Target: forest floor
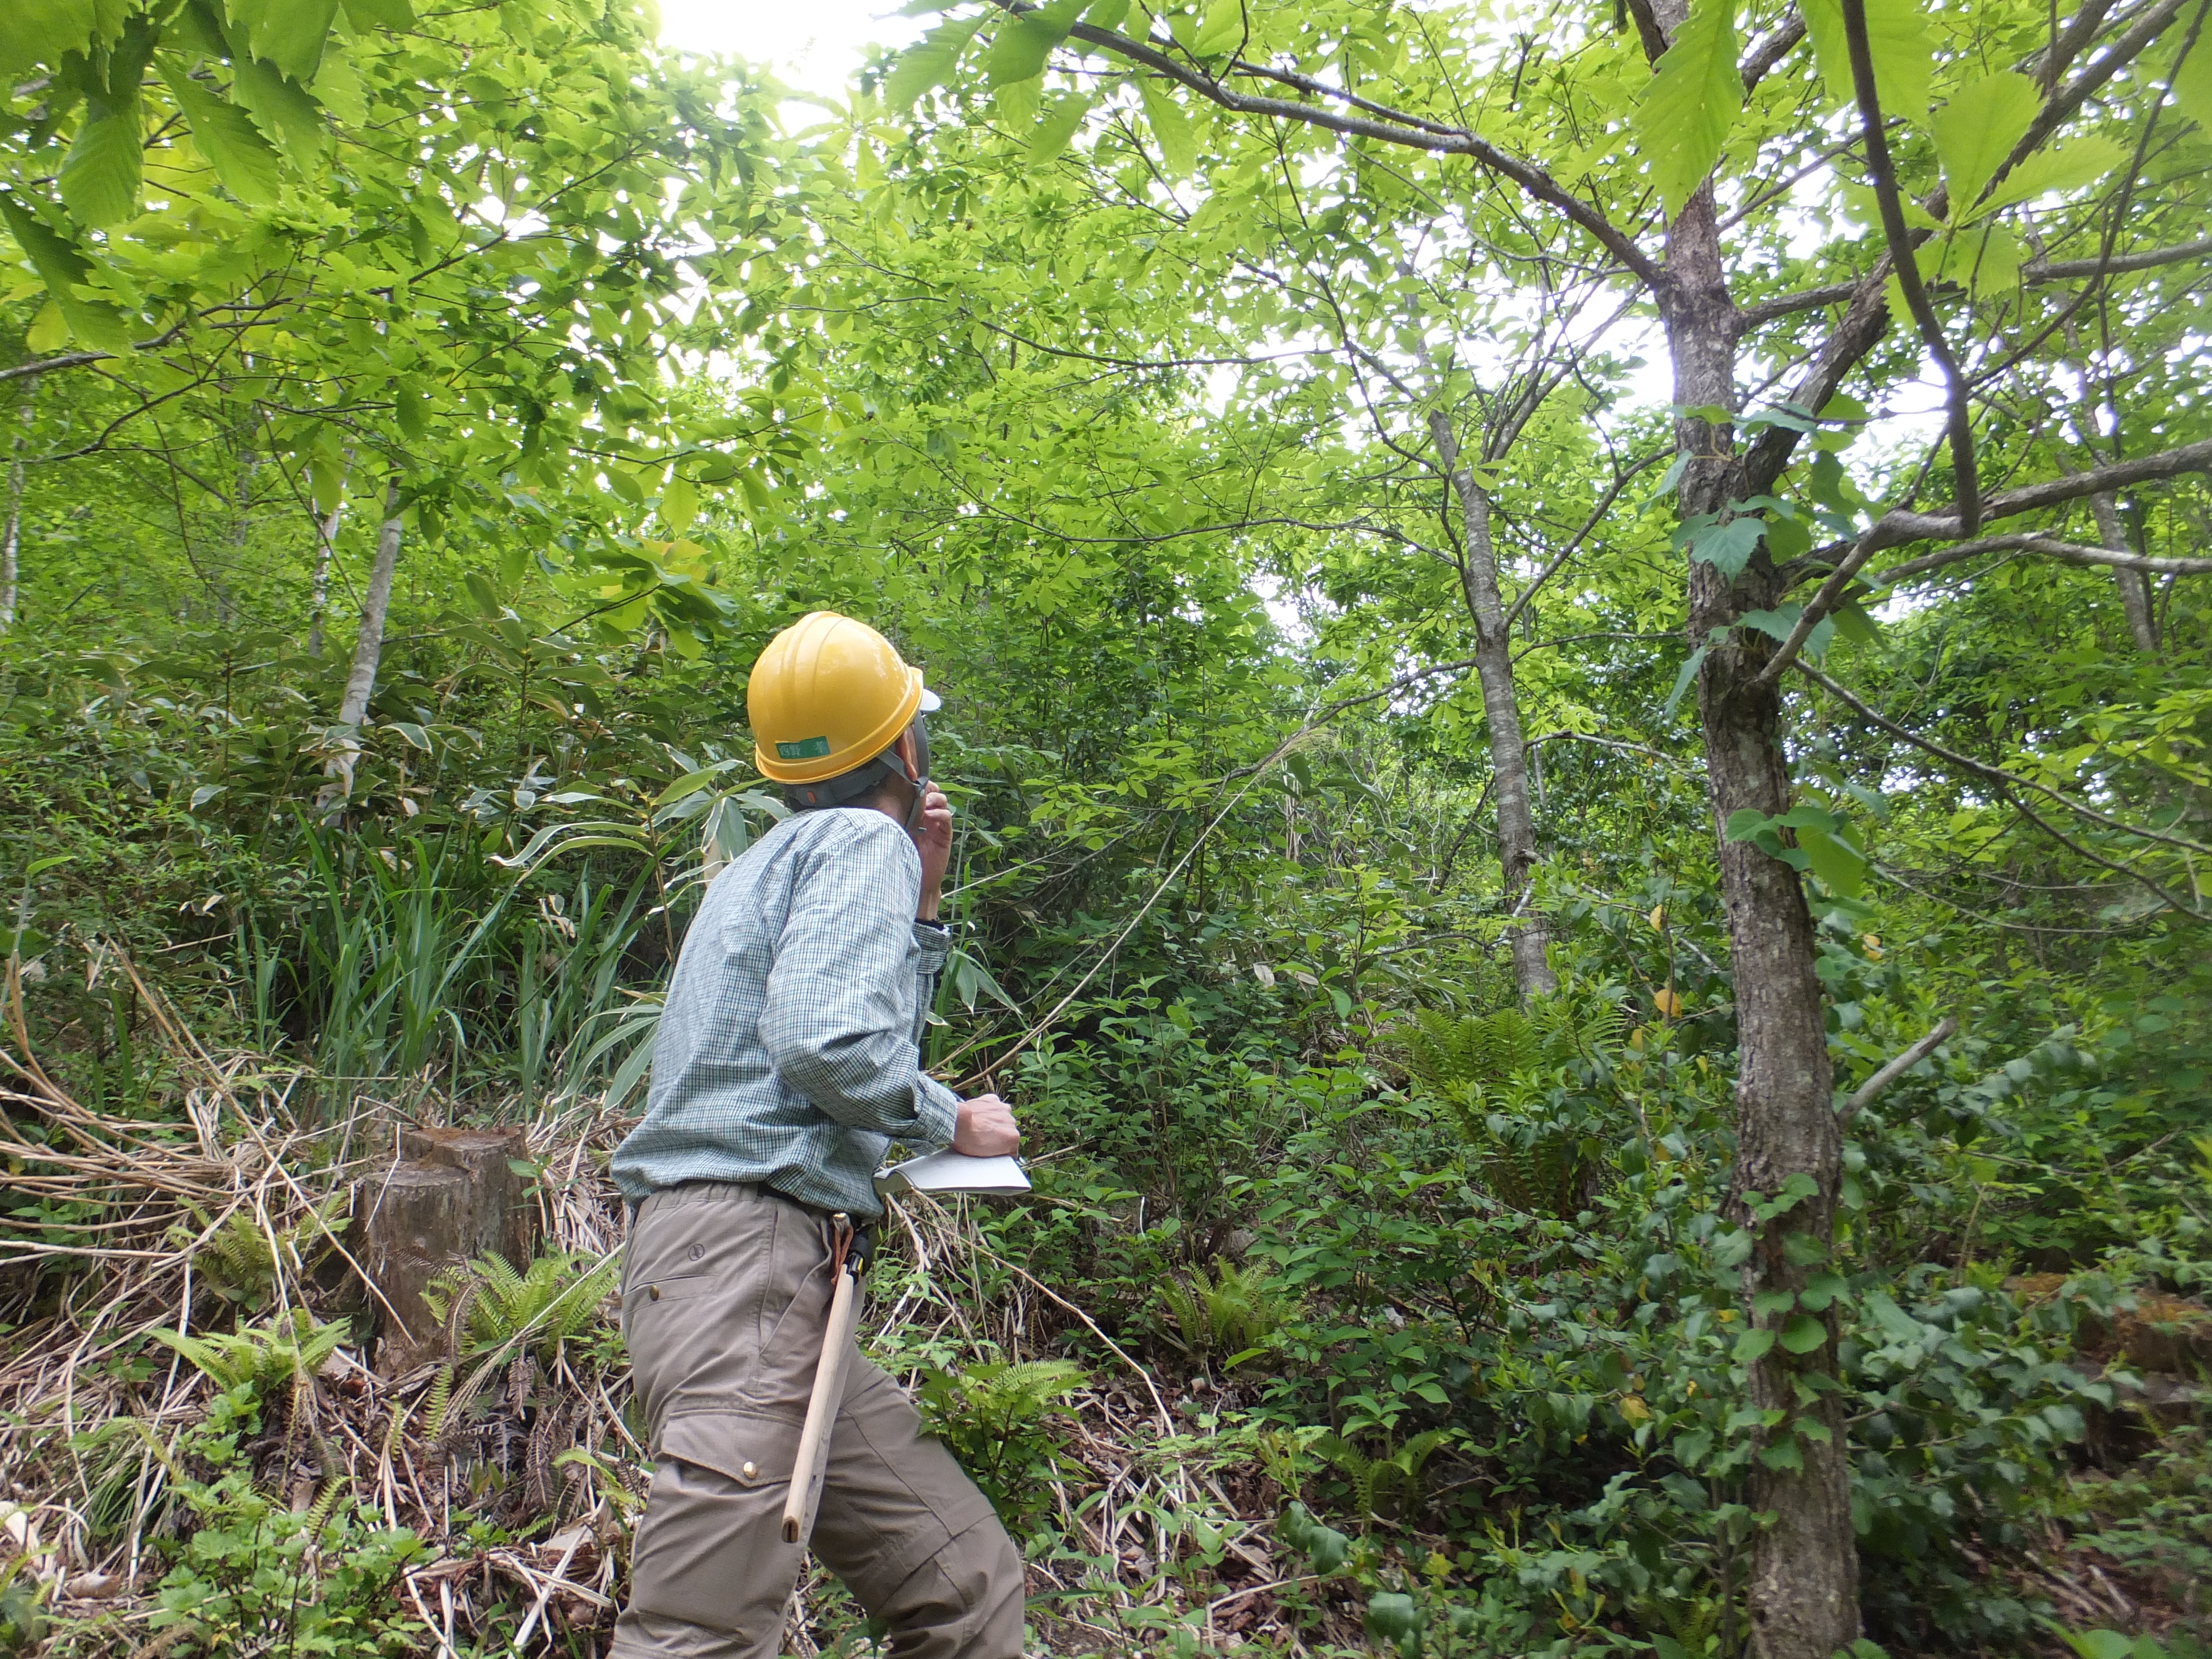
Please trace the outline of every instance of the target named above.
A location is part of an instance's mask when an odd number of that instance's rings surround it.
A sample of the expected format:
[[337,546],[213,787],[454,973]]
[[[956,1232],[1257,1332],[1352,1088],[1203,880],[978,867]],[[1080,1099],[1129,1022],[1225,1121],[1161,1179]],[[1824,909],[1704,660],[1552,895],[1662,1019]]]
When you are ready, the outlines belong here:
[[[37,1633],[23,1586],[35,1584],[57,1654],[149,1658],[176,1650],[251,1653],[313,1593],[336,1653],[600,1652],[623,1590],[623,1564],[651,1473],[626,1410],[628,1383],[610,1274],[623,1224],[603,1164],[624,1124],[589,1102],[534,1115],[526,1128],[544,1252],[563,1264],[555,1288],[584,1286],[592,1303],[549,1341],[464,1342],[457,1311],[445,1360],[386,1376],[354,1336],[368,1312],[333,1194],[371,1191],[403,1120],[459,1115],[455,1102],[355,1100],[343,1121],[308,1122],[295,1113],[304,1079],[243,1055],[216,1060],[172,1021],[165,1030],[184,1121],[143,1121],[85,1109],[33,1064],[3,1096],[0,1134],[41,1225],[11,1238],[9,1277],[40,1290],[0,1359],[0,1480],[6,1488],[0,1638]],[[1013,1295],[986,1306],[977,1269],[989,1249],[970,1217],[922,1201],[896,1212],[866,1340],[891,1370],[1037,1357],[1062,1335],[1104,1357],[1077,1390],[1018,1430],[1051,1442],[1029,1528],[1033,1648],[1048,1653],[1361,1651],[1364,1586],[1285,1547],[1276,1532],[1285,1497],[1248,1419],[1256,1386],[1143,1363],[1092,1322],[1075,1286],[1048,1286],[994,1256]],[[2161,1442],[2124,1413],[2093,1429],[2071,1514],[2001,1558],[1970,1555],[1982,1571],[2071,1627],[2160,1634],[2202,1614],[2212,1546],[2160,1533],[2161,1504],[2199,1517],[2212,1482],[2202,1428],[2179,1426]],[[783,1650],[801,1659],[866,1648],[859,1615],[833,1581],[811,1567],[794,1595]],[[1449,1559],[1455,1541],[1400,1527],[1377,1548],[1407,1580]],[[2148,1382],[2150,1414],[2184,1425],[2200,1402],[2178,1374]],[[2138,1322],[2169,1334],[2207,1316],[2192,1303]],[[1477,1484],[1480,1470],[1440,1463],[1432,1482]],[[1644,1644],[1593,1628],[1591,1651]],[[2081,1363],[2124,1357],[2124,1329]],[[198,1332],[198,1347],[155,1333]]]

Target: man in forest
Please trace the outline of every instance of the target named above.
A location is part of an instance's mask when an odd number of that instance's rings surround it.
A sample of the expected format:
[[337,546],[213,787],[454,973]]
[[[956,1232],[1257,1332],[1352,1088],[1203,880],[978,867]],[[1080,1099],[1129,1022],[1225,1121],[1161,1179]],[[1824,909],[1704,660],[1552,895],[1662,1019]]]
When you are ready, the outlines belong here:
[[[781,1523],[846,1232],[881,1214],[871,1177],[890,1142],[988,1156],[1014,1152],[1019,1138],[1011,1111],[993,1094],[963,1101],[920,1068],[919,1036],[949,939],[937,918],[952,826],[950,804],[931,784],[924,714],[939,706],[917,672],[872,628],[819,611],[776,635],[755,665],[747,689],[757,765],[796,809],[714,879],[685,940],[657,1036],[647,1114],[615,1153],[612,1174],[633,1209],[621,1301],[637,1398],[656,1462],[653,1490],[634,1549],[631,1600],[617,1625],[613,1658],[767,1659],[776,1654],[802,1546],[784,1541]],[[1023,1564],[991,1507],[884,1371],[853,1354],[811,1547],[890,1633],[901,1659],[1018,1659],[1023,1644]]]

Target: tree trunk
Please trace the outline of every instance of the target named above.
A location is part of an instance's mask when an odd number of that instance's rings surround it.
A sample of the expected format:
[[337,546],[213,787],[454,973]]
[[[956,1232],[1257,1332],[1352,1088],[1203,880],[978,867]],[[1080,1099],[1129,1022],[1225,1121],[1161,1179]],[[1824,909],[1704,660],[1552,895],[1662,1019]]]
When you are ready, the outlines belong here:
[[[2113,568],[2113,575],[2131,635],[2139,651],[2155,654],[2160,649],[2154,596],[2148,574],[2141,570]],[[2115,497],[2107,492],[2088,497],[2104,545],[2112,550],[2126,553],[2140,551],[2133,546],[2120,518]]]
[[1517,706],[1510,636],[1506,627],[1491,524],[1491,505],[1462,456],[1448,416],[1441,410],[1430,411],[1429,427],[1462,509],[1464,529],[1463,592],[1474,628],[1476,670],[1484,700],[1492,763],[1504,895],[1513,917],[1508,931],[1520,994],[1525,1002],[1558,990],[1558,981],[1547,961],[1548,929],[1533,907],[1533,875],[1538,850],[1530,802],[1527,746]]
[[18,607],[21,504],[25,484],[26,453],[31,441],[38,378],[35,374],[27,378],[21,402],[22,433],[15,440],[9,473],[7,512],[3,534],[0,532],[0,634],[12,629]]
[[[1698,678],[1699,704],[1731,951],[1739,1035],[1736,1218],[1753,1231],[1753,1247],[1742,1274],[1751,1326],[1780,1333],[1796,1310],[1752,1316],[1750,1298],[1802,1291],[1814,1264],[1790,1260],[1790,1250],[1824,1261],[1830,1250],[1842,1164],[1812,916],[1796,871],[1725,833],[1731,815],[1747,810],[1768,817],[1788,811],[1791,793],[1779,685],[1757,680],[1775,645],[1762,635],[1733,629],[1739,615],[1778,604],[1783,586],[1763,546],[1733,582],[1709,562],[1692,562],[1688,574],[1692,647],[1726,630],[1703,660]],[[1799,1403],[1798,1377],[1835,1371],[1836,1316],[1832,1304],[1818,1313],[1827,1340],[1802,1356],[1775,1346],[1751,1367],[1752,1405],[1784,1414],[1770,1431],[1750,1482],[1750,1504],[1775,1516],[1756,1541],[1747,1600],[1756,1659],[1827,1659],[1858,1638],[1857,1568],[1844,1425],[1832,1389]],[[1677,406],[1735,408],[1735,311],[1728,295],[1710,183],[1693,197],[1669,230],[1664,309]],[[1719,512],[1743,492],[1743,469],[1729,428],[1685,418],[1677,422],[1678,449],[1690,459],[1680,485],[1683,515]],[[1774,1200],[1795,1176],[1809,1176],[1813,1191],[1786,1210],[1758,1216],[1747,1194]]]
[[325,620],[327,608],[330,574],[334,552],[334,543],[343,512],[343,487],[353,463],[354,451],[349,447],[345,453],[345,467],[340,481],[341,496],[328,514],[316,520],[318,535],[311,592],[311,621],[308,653],[318,659],[323,655]]
[[393,580],[403,534],[399,484],[396,477],[386,487],[386,512],[370,574],[364,593],[355,655],[337,719],[342,726],[358,726],[364,719],[376,679]]

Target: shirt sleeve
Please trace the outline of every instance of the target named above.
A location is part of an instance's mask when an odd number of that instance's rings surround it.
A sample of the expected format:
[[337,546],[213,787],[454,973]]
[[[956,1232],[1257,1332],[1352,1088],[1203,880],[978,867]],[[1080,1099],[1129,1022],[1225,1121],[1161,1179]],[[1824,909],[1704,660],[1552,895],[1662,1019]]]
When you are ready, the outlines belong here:
[[[957,1122],[957,1096],[921,1072],[918,1040],[921,979],[911,956],[917,942],[914,915],[920,884],[919,855],[900,827],[881,815],[853,811],[850,827],[817,848],[798,878],[767,982],[759,1031],[771,1061],[781,1080],[835,1121],[932,1149],[950,1144]],[[926,946],[921,969],[935,977]]]

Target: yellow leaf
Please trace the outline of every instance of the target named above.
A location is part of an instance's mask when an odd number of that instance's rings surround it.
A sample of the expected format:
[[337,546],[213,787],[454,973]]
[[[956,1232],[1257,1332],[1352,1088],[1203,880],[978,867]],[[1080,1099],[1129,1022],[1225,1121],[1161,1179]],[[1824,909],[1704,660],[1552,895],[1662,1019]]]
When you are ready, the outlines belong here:
[[1662,1017],[1671,1019],[1679,1018],[1683,1011],[1684,1004],[1682,999],[1672,989],[1662,989],[1654,994],[1655,1006]]
[[1622,1398],[1619,1403],[1621,1414],[1632,1424],[1641,1422],[1650,1417],[1650,1413],[1646,1402],[1638,1395],[1631,1395]]
[[1666,916],[1664,906],[1656,906],[1649,914],[1648,919],[1650,926],[1656,931],[1664,929]]

